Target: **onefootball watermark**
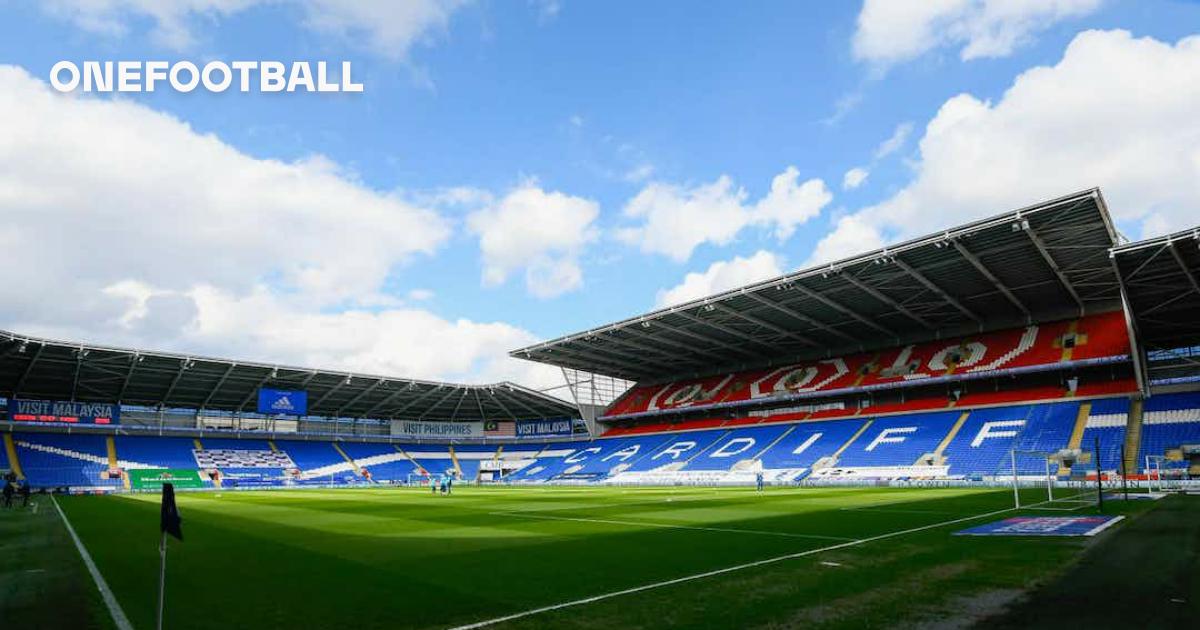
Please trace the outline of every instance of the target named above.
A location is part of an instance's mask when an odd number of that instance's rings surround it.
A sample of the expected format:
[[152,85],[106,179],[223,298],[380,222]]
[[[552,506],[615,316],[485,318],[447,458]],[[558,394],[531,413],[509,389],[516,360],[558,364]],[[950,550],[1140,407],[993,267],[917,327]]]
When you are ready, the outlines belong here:
[[364,91],[363,84],[353,81],[351,62],[342,61],[340,74],[335,77],[330,74],[327,62],[233,61],[211,61],[201,66],[189,61],[169,62],[161,61],[83,61],[82,66],[71,61],[59,61],[51,68],[49,78],[52,86],[59,92],[154,92],[160,88],[168,87],[176,92],[189,93],[200,87],[210,92],[219,93],[232,89],[242,92],[287,92],[356,93]]

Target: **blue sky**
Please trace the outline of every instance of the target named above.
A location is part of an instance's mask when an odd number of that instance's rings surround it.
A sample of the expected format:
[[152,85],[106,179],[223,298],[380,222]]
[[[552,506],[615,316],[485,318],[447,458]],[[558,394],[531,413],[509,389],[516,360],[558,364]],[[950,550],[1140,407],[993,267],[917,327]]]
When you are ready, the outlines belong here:
[[[0,153],[0,196],[16,264],[4,271],[19,297],[0,307],[0,327],[21,332],[435,378],[552,380],[553,375],[503,358],[505,350],[968,220],[1092,185],[1103,186],[1124,233],[1136,238],[1197,223],[1200,125],[1193,116],[1200,79],[1200,6],[1193,2],[1066,0],[1025,5],[966,0],[911,3],[474,2],[340,3],[330,0],[194,2],[191,10],[155,0],[56,1],[44,3],[0,2],[0,65],[9,68],[7,123],[36,130]],[[30,105],[54,62],[62,60],[351,60],[364,94],[172,93],[121,95],[117,112],[95,106],[112,97],[50,95],[44,108]],[[28,191],[35,180],[54,183],[53,203]],[[66,157],[34,172],[27,154]],[[867,174],[856,188],[844,185],[847,171]],[[26,246],[61,242],[60,251]],[[331,229],[341,216],[352,229]]]

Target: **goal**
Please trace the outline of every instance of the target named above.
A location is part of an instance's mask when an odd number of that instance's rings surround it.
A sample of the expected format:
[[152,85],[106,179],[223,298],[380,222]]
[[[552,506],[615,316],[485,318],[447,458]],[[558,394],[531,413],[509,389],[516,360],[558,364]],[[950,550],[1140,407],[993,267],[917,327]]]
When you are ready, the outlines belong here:
[[1064,449],[1056,452],[1013,450],[1009,452],[1008,465],[1013,491],[1015,508],[1066,511],[1074,511],[1098,506],[1100,502],[1100,478],[1097,470],[1090,478],[1088,473],[1096,470],[1092,451],[1085,449]]
[[1145,460],[1145,471],[1148,485],[1151,492],[1172,492],[1185,490],[1183,473],[1186,469],[1186,463],[1181,468],[1178,461],[1174,462],[1166,457],[1159,455],[1146,455]]

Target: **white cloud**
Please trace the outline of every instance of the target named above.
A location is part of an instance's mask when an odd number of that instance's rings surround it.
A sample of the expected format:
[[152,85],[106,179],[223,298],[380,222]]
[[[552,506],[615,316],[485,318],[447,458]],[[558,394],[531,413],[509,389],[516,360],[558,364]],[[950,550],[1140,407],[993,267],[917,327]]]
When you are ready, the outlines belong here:
[[843,177],[843,189],[848,190],[857,188],[863,184],[869,178],[869,171],[861,167],[856,167],[848,170]]
[[1116,219],[1144,237],[1192,225],[1200,214],[1200,122],[1195,105],[1200,102],[1200,36],[1188,37],[1173,45],[1149,38],[1136,39],[1124,31],[1091,31],[1078,34],[1055,66],[1033,68],[1021,74],[998,102],[992,104],[965,93],[947,100],[926,127],[913,180],[888,200],[843,219],[818,249],[817,259],[828,260],[845,247],[858,247],[856,242],[873,243],[915,236],[980,217],[1093,186],[1100,186]]
[[736,257],[731,260],[715,262],[703,272],[688,273],[679,285],[659,292],[657,298],[657,307],[663,307],[679,304],[759,281],[779,276],[783,274],[783,262],[779,256],[765,250],[761,250],[749,257]]
[[0,266],[0,283],[7,289],[0,310],[3,327],[29,334],[322,367],[336,367],[410,377],[486,380],[503,376],[545,378],[504,353],[536,339],[531,333],[507,324],[443,319],[381,292],[385,281],[393,281],[408,260],[433,253],[449,236],[449,224],[439,213],[367,187],[323,157],[290,162],[252,158],[211,135],[199,134],[177,119],[132,102],[58,94],[20,68],[0,65],[0,119],[21,122],[0,133],[0,244],[9,262]]
[[686,188],[663,183],[650,183],[625,205],[624,216],[644,220],[640,226],[618,230],[618,238],[628,243],[636,245],[644,252],[663,254],[677,261],[686,261],[696,247],[703,243],[728,244],[750,220],[749,211],[742,203],[748,195],[743,189],[734,187],[733,179],[723,175],[713,182],[692,188]]
[[533,182],[525,182],[497,202],[470,214],[467,219],[468,230],[479,237],[484,266],[483,281],[486,286],[496,286],[504,283],[512,272],[524,269],[527,289],[537,297],[548,298],[582,287],[582,274],[578,259],[585,246],[596,238],[595,220],[599,214],[599,205],[591,200],[542,189]]
[[784,172],[773,177],[768,194],[757,203],[753,211],[752,223],[773,226],[774,234],[779,241],[785,240],[793,234],[796,227],[817,216],[822,208],[832,200],[832,196],[821,179],[811,179],[798,184],[799,172],[794,166],[788,166]]
[[897,125],[892,135],[878,145],[873,154],[875,160],[879,160],[884,158],[899,150],[904,146],[912,132],[914,127],[913,123],[909,122],[904,122]]
[[639,225],[618,230],[617,235],[620,240],[638,247],[644,252],[661,254],[677,261],[687,261],[696,247],[706,243],[725,245],[731,242],[743,228],[753,225],[770,228],[778,239],[786,240],[799,225],[818,215],[821,209],[831,201],[832,196],[821,179],[811,179],[799,184],[799,171],[791,166],[774,177],[767,194],[754,205],[747,204],[748,193],[725,174],[713,182],[689,188],[660,182],[650,183],[625,205],[624,216],[641,221]]
[[286,3],[296,5],[303,15],[304,26],[316,32],[330,34],[391,58],[403,58],[412,46],[428,37],[429,33],[445,28],[450,16],[464,4],[464,0],[357,0],[348,2],[340,0],[49,0],[43,6],[51,14],[68,20],[85,30],[115,37],[125,36],[135,22],[145,19],[153,22],[152,35],[157,42],[172,49],[181,50],[191,47],[196,39],[192,29],[197,21],[218,19],[258,6]]
[[853,51],[857,58],[884,66],[912,59],[939,47],[959,47],[959,57],[965,61],[978,58],[1006,56],[1057,22],[1090,14],[1100,6],[1103,0],[866,0],[857,20],[857,30],[853,38]]

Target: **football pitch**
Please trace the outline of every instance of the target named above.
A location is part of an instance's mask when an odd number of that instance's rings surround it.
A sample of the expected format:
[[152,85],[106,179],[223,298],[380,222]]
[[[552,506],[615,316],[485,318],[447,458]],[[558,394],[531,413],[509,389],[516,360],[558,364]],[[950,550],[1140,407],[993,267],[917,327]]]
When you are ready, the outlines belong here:
[[[1083,538],[952,537],[954,531],[1014,515],[1011,489],[779,488],[759,493],[747,488],[657,488],[488,487],[456,489],[450,497],[415,488],[193,493],[179,495],[185,542],[171,541],[168,559],[166,628],[450,628],[476,625],[499,628],[728,627],[864,627],[949,618],[965,622],[992,613],[1023,590],[1061,572],[1087,543]],[[158,582],[158,496],[152,495],[59,497],[58,501],[134,628],[153,628]],[[1142,501],[1113,505],[1109,512],[1146,509]]]

